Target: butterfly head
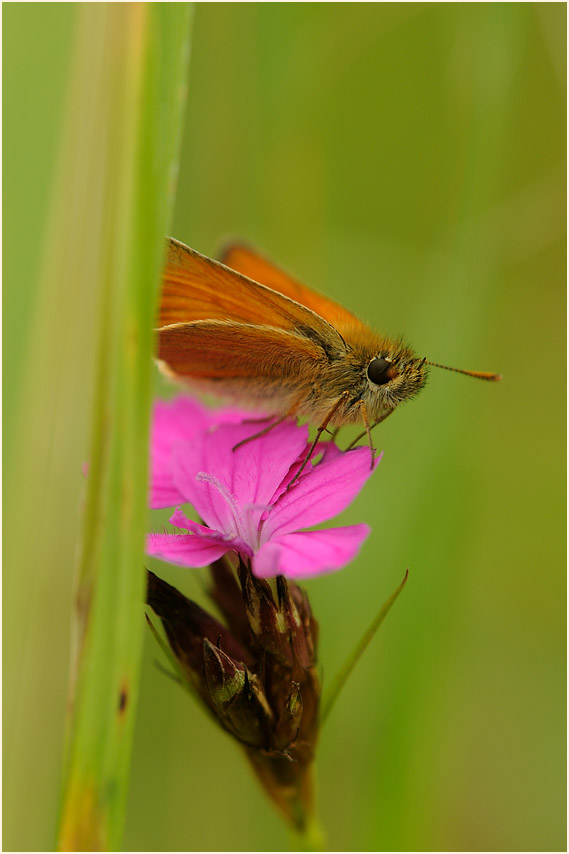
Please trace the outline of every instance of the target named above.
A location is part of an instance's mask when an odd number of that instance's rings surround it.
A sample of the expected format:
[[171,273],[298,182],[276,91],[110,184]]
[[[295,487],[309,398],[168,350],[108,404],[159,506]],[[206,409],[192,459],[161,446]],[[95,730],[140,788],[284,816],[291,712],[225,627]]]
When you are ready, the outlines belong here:
[[408,347],[399,342],[393,345],[384,346],[367,365],[366,374],[369,396],[379,404],[382,409],[393,409],[401,402],[409,399],[416,395],[426,384],[428,373],[426,360],[417,358]]

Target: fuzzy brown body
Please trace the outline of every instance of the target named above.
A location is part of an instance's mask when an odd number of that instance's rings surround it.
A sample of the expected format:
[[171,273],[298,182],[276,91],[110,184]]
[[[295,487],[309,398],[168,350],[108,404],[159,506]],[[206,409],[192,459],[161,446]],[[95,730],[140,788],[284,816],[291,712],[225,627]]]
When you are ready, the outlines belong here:
[[[295,281],[246,248],[232,247],[224,256],[225,265],[212,260],[170,238],[164,280],[158,334],[158,356],[162,371],[200,391],[211,393],[238,404],[267,414],[299,416],[321,425],[328,419],[334,425],[383,419],[402,401],[411,398],[426,384],[426,365],[401,341],[377,335],[343,307]],[[388,381],[383,374],[381,384],[373,382],[367,371],[371,363],[379,358],[389,369]]]

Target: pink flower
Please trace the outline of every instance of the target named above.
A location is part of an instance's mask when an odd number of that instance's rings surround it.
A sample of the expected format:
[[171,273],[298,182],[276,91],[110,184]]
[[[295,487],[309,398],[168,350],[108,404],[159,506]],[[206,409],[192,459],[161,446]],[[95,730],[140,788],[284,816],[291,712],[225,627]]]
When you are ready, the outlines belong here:
[[328,520],[347,507],[361,489],[371,473],[369,448],[362,447],[343,453],[332,442],[322,443],[323,452],[319,463],[307,465],[300,477],[287,492],[287,487],[307,454],[308,429],[288,420],[235,449],[238,442],[259,432],[259,424],[250,422],[251,415],[233,409],[209,410],[193,399],[180,397],[170,403],[158,402],[155,408],[152,442],[151,507],[156,508],[191,503],[205,524],[199,524],[189,519],[178,506],[169,522],[184,533],[149,534],[147,544],[148,553],[177,564],[194,567],[210,564],[229,551],[236,551],[250,562],[253,573],[258,577],[285,576],[289,578],[305,578],[341,568],[356,555],[370,529],[364,524],[318,530],[305,530]]

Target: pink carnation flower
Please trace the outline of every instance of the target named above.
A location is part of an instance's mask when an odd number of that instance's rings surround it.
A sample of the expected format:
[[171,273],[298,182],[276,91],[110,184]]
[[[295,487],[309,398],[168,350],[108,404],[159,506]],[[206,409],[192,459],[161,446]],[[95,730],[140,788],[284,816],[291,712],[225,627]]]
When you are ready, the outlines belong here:
[[367,525],[359,524],[322,530],[305,530],[330,519],[349,505],[371,475],[369,447],[362,447],[343,453],[331,442],[322,443],[322,458],[315,464],[309,463],[298,480],[286,491],[307,453],[308,429],[288,420],[235,449],[238,442],[259,432],[259,424],[251,423],[249,414],[233,409],[209,410],[192,398],[180,397],[169,403],[159,402],[155,406],[151,453],[151,507],[159,508],[190,503],[205,524],[199,524],[189,519],[178,506],[169,522],[182,533],[155,533],[148,536],[147,552],[170,562],[190,567],[206,566],[232,550],[246,558],[257,577],[285,576],[291,579],[310,577],[341,568],[355,556],[370,531]]

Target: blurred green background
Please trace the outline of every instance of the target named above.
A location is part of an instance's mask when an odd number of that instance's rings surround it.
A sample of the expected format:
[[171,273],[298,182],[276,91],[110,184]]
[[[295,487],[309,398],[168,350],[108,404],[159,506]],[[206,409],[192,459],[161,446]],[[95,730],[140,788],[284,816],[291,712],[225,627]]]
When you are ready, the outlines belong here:
[[[243,237],[299,278],[338,299],[382,332],[403,333],[421,355],[453,366],[503,372],[500,386],[433,370],[427,390],[378,429],[377,445],[386,452],[380,470],[341,521],[367,521],[374,529],[358,560],[343,572],[305,584],[321,628],[321,660],[325,682],[334,674],[382,603],[410,567],[409,584],[348,684],[322,734],[317,764],[319,812],[332,850],[565,850],[565,837],[565,207],[565,4],[244,4],[196,4],[185,128],[173,235],[209,255],[229,236]],[[50,467],[53,489],[48,508],[28,500],[12,509],[22,529],[4,528],[4,849],[31,850],[51,848],[56,821],[69,657],[72,570],[77,538],[85,425],[90,413],[61,398],[69,438]],[[4,461],[9,466],[15,447],[39,450],[51,425],[39,424],[31,436],[18,432],[19,391],[38,317],[36,296],[68,79],[76,4],[7,4],[3,6],[4,84]],[[125,843],[125,850],[284,850],[291,845],[290,835],[258,787],[236,746],[155,665],[161,654],[147,636]],[[201,602],[206,572],[156,566],[164,577]],[[43,564],[42,519],[55,507],[57,515],[56,564]],[[19,537],[37,537],[37,569],[18,568]]]

